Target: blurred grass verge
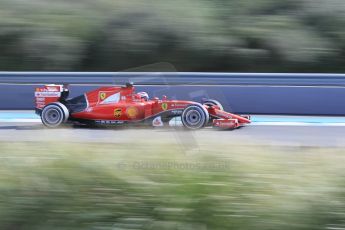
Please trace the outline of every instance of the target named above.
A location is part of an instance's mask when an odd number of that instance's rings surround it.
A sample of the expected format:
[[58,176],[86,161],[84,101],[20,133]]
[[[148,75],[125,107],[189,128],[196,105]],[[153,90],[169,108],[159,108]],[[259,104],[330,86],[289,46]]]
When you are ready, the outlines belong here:
[[340,229],[345,227],[345,194],[344,181],[345,153],[344,149],[301,148],[261,146],[233,146],[229,144],[217,146],[202,146],[193,154],[182,153],[179,146],[161,143],[136,145],[130,146],[123,144],[32,143],[0,143],[0,229],[46,229],[211,229]]

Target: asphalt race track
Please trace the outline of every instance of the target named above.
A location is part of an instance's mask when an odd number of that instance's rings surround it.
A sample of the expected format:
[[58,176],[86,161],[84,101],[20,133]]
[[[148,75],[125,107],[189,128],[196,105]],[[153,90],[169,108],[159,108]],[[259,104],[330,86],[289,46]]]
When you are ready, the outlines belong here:
[[67,142],[71,142],[122,143],[129,144],[144,142],[153,142],[157,141],[180,145],[184,148],[195,147],[199,145],[210,144],[215,145],[220,144],[243,145],[268,145],[281,146],[304,147],[345,147],[345,118],[339,117],[309,117],[287,116],[252,116],[253,123],[243,128],[232,131],[221,131],[210,128],[194,131],[184,131],[178,127],[156,128],[125,128],[95,129],[69,126],[57,129],[46,129],[40,122],[39,118],[31,111],[2,111],[0,114],[0,141],[5,142],[20,142],[24,141],[37,142],[45,141],[50,142],[60,141]]

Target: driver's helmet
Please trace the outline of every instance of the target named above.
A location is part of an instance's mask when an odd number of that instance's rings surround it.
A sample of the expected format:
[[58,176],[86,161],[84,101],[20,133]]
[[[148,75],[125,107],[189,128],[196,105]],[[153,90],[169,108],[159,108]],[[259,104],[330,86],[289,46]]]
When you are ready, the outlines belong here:
[[141,98],[145,100],[146,101],[150,100],[149,99],[149,95],[145,92],[141,92],[137,93],[140,97]]

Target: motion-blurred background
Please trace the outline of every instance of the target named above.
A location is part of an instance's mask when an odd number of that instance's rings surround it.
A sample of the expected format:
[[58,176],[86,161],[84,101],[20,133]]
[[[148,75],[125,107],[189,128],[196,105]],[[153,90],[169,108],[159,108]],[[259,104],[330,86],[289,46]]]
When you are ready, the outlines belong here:
[[177,0],[173,1],[105,0],[0,0],[0,70],[54,70],[77,71],[118,71],[157,62],[169,62],[179,71],[207,71],[274,72],[345,72],[345,50],[345,2],[341,0],[212,0]]
[[[207,129],[192,132],[170,129],[90,129],[85,128],[48,130],[43,128],[37,116],[38,123],[16,123],[10,120],[16,115],[19,120],[25,120],[22,113],[16,111],[8,114],[0,110],[0,144],[0,230],[112,230],[129,229],[186,230],[194,229],[207,230],[234,229],[238,230],[345,229],[345,122],[332,123],[329,127],[313,117],[307,125],[294,126],[300,118],[284,125],[274,126],[253,124],[232,132]],[[345,0],[105,0],[0,0],[0,71],[121,71],[156,63],[169,63],[167,71],[234,72],[316,72],[345,73]],[[285,103],[281,98],[287,98],[291,101],[314,102],[311,106],[327,112],[341,106],[343,87],[318,88],[297,86],[298,91],[287,91],[277,86],[269,95],[267,88],[249,89],[247,94],[237,94],[244,102],[259,107],[267,100],[275,111],[280,107],[309,110],[306,106]],[[25,98],[31,99],[32,89],[26,95],[22,87],[3,85],[0,91],[0,102],[17,103]],[[330,100],[327,94],[332,94],[337,99]]]

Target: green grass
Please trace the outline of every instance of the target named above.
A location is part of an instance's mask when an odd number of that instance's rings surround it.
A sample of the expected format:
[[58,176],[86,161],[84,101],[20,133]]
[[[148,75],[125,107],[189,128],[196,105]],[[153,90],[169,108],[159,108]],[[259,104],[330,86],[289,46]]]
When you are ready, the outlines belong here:
[[0,143],[0,229],[122,229],[325,229],[333,227],[344,227],[345,192],[344,185],[345,149],[290,148],[281,148],[266,146],[241,146],[221,145],[215,150],[206,144],[195,151],[183,152],[179,146],[153,142],[138,146],[134,145],[37,143]]

